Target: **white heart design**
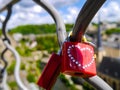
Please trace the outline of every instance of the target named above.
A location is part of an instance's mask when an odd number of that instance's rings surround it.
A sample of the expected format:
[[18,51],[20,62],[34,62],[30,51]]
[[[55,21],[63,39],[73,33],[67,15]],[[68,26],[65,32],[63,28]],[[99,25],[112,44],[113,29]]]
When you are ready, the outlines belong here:
[[[67,50],[67,53],[70,60],[75,64],[77,64],[75,65],[83,69],[84,69],[91,66],[93,64],[94,60],[94,54],[93,56],[88,64],[84,65],[82,65],[82,64],[77,61],[79,60],[77,60],[72,56],[71,51],[72,48],[77,48],[81,50],[82,51],[84,51],[88,50],[92,55],[93,53],[93,52],[90,48],[86,47],[87,48],[82,48],[78,45],[70,45]],[[72,67],[72,64],[70,64],[70,67]]]

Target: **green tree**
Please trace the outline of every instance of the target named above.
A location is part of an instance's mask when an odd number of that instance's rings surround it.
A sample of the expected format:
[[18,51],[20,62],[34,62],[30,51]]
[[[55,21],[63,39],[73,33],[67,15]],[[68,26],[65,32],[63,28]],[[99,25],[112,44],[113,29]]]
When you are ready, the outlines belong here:
[[110,35],[114,33],[118,34],[119,33],[120,35],[120,28],[111,28],[113,29],[109,29],[104,32],[108,35]]
[[[43,34],[56,33],[56,25],[54,24],[45,24],[41,25],[24,25],[16,27],[10,30],[9,31],[10,34],[16,33],[20,33],[24,35],[31,34]],[[72,29],[73,25],[74,24],[66,24],[66,30],[69,31]]]

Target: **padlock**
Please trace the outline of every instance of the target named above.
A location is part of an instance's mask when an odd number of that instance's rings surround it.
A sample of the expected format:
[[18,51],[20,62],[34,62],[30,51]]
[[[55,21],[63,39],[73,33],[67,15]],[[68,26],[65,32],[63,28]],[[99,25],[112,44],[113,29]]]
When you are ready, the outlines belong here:
[[90,77],[96,75],[96,67],[94,55],[94,50],[93,46],[90,45],[86,43],[74,42],[66,42],[63,44],[62,53],[62,57],[61,68],[61,72],[72,76],[76,76],[80,77],[78,76],[85,78]]
[[60,71],[61,58],[62,57],[58,55],[53,53],[51,57],[50,58],[50,59],[44,69],[39,79],[37,84],[41,87],[45,89],[46,90],[51,90],[52,87],[57,79],[58,75],[59,77]]

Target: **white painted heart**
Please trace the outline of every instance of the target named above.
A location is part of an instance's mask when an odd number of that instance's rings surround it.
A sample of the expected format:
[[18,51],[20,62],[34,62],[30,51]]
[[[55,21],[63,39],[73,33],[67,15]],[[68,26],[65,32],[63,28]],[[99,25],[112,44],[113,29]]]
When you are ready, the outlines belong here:
[[[84,65],[82,65],[79,61],[78,63],[78,59],[77,61],[71,53],[71,49],[73,48],[77,48],[81,50],[82,51],[89,51],[92,55],[93,53],[93,51],[88,47],[81,48],[79,45],[70,45],[67,50],[67,54],[70,60],[77,66],[84,69],[91,66],[93,64],[94,60],[94,54],[92,57],[89,63],[88,63]],[[71,63],[70,66],[71,67],[72,67]]]

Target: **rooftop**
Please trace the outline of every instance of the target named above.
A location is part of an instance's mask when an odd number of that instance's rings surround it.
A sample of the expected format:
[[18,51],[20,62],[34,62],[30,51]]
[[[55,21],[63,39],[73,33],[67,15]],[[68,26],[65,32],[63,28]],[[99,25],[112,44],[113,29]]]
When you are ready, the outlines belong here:
[[101,61],[99,68],[98,66],[98,71],[102,73],[110,76],[115,78],[120,79],[120,58],[115,58],[107,57],[103,57],[102,63]]
[[106,41],[103,41],[102,44],[104,46],[115,48],[120,49],[120,42],[114,42],[116,41],[112,42],[109,41],[110,42]]

